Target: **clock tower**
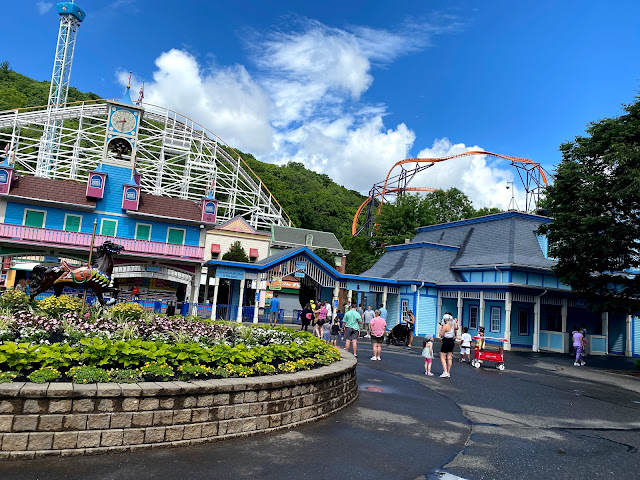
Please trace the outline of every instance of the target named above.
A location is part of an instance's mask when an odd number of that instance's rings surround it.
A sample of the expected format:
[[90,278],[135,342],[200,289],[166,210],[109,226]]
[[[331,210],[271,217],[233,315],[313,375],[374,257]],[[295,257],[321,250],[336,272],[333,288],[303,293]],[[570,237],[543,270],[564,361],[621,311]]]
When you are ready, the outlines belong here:
[[107,126],[103,154],[103,163],[120,166],[133,167],[137,147],[138,133],[140,124],[144,111],[142,107],[135,105],[128,105],[123,103],[112,101],[106,102],[107,110]]

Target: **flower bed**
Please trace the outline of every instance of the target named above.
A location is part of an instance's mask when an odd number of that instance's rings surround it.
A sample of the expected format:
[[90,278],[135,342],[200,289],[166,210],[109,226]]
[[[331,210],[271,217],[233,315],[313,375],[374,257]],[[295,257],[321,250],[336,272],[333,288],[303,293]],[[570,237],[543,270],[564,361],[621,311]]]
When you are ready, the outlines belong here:
[[56,381],[71,381],[75,383],[161,381],[253,376],[295,372],[329,364],[340,359],[338,350],[305,332],[295,332],[281,327],[251,326],[180,317],[168,317],[147,312],[137,303],[123,303],[110,308],[92,307],[83,315],[79,314],[80,302],[73,296],[50,297],[32,305],[21,292],[9,291],[0,296],[0,382],[27,380],[37,383]]

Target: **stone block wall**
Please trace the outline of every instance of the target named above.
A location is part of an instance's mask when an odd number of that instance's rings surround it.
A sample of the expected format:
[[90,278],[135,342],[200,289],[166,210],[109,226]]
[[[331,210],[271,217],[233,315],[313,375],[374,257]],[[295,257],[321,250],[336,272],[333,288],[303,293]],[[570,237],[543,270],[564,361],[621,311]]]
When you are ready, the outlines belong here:
[[347,406],[357,398],[356,359],[347,353],[341,361],[315,370],[273,376],[180,382],[145,382],[133,384],[10,383],[0,385],[0,459],[25,458],[53,455],[77,455],[169,446],[191,445],[215,440],[283,429],[320,419]]

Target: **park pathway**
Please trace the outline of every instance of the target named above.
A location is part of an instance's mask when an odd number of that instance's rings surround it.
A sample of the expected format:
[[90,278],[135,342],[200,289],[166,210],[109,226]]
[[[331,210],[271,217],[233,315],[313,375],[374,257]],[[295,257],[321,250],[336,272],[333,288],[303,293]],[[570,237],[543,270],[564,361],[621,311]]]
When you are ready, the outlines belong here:
[[[349,407],[324,420],[283,432],[173,449],[158,449],[111,455],[43,459],[0,463],[0,475],[2,479],[193,479],[411,479],[462,478],[466,479],[565,478],[635,478],[640,468],[640,379],[606,372],[613,362],[593,358],[594,368],[575,368],[567,356],[543,354],[514,353],[508,354],[506,371],[500,372],[486,365],[477,370],[468,365],[455,363],[450,380],[425,376],[417,344],[411,352],[399,347],[384,347],[382,362],[370,362],[371,348],[362,341],[358,366],[359,398]],[[441,368],[434,363],[434,372],[439,375]],[[626,369],[629,364],[619,360]]]

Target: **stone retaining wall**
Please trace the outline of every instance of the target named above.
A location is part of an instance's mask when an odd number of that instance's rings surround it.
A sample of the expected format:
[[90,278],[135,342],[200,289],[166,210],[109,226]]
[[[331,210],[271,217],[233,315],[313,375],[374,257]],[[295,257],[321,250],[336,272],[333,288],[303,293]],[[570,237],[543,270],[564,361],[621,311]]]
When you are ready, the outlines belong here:
[[352,355],[343,353],[343,360],[319,369],[275,376],[183,382],[146,382],[134,384],[9,383],[0,385],[0,459],[21,458],[54,455],[77,455],[108,452],[118,452],[163,446],[189,445],[287,428],[323,418],[351,403],[357,397],[356,362]]

